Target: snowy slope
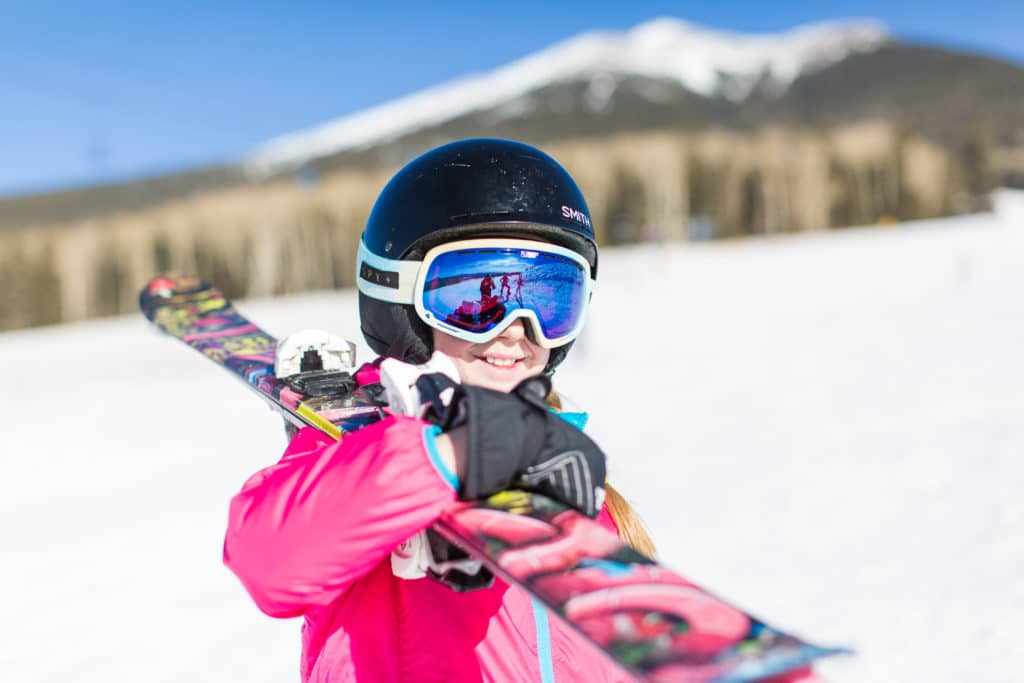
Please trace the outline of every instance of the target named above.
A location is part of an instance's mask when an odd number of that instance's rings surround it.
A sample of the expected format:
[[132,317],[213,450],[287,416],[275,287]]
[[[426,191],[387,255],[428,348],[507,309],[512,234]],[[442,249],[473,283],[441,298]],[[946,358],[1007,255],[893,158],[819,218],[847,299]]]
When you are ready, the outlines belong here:
[[493,107],[547,85],[575,80],[633,75],[672,80],[694,92],[708,97],[719,94],[736,101],[742,100],[763,77],[781,91],[801,74],[813,72],[836,62],[855,52],[872,50],[889,39],[885,27],[875,22],[832,22],[807,25],[782,34],[746,35],[712,30],[675,19],[663,18],[644,23],[627,32],[586,32],[485,74],[468,76],[305,130],[275,138],[256,150],[245,163],[251,173],[264,174],[343,150],[367,146],[469,113]]
[[[1024,503],[1019,491],[1024,472],[1024,322],[1018,296],[1024,289],[1024,196],[1003,194],[1000,214],[813,235],[694,245],[654,245],[606,251],[589,329],[556,379],[562,391],[591,409],[591,432],[612,456],[612,476],[645,514],[667,563],[767,619],[819,641],[856,647],[860,655],[822,665],[834,683],[889,683],[896,681],[1019,683],[1024,677],[1019,641],[1024,632]],[[275,460],[284,444],[278,420],[229,376],[146,327],[142,316],[0,335],[0,409],[5,419],[0,438],[0,606],[0,680],[7,682],[247,681],[273,683],[298,680],[299,621],[274,621],[259,613],[219,559],[228,499],[254,470]],[[318,325],[349,333],[356,329],[354,298],[344,291],[245,303],[242,308],[276,332]]]

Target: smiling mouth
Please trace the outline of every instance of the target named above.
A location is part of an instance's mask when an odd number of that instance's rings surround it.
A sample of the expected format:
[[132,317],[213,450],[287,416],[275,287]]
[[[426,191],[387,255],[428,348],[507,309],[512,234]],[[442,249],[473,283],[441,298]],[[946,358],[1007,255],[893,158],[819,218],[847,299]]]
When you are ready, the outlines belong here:
[[503,369],[514,368],[522,359],[501,358],[489,356],[478,356],[478,359],[483,361],[490,366]]

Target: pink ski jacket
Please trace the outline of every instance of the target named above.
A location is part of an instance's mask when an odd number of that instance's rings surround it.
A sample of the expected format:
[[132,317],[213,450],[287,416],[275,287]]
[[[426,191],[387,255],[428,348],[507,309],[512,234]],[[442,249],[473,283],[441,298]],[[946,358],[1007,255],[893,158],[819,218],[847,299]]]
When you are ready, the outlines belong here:
[[[389,553],[403,541],[428,527],[456,498],[457,478],[442,463],[433,440],[438,429],[421,420],[393,415],[335,442],[311,427],[299,432],[278,463],[255,474],[231,501],[223,561],[239,577],[260,609],[274,618],[303,617],[301,678],[304,683],[496,682],[633,681],[630,676],[611,665],[520,590],[496,580],[491,588],[459,593],[430,578],[407,580],[392,575]],[[772,680],[792,682],[816,680],[805,671]],[[598,520],[612,530],[616,529],[606,508]]]

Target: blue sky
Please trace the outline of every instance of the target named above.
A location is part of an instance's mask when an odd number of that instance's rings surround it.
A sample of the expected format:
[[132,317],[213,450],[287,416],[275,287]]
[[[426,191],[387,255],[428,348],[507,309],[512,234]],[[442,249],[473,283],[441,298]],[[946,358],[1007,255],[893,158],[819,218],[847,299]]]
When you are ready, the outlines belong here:
[[1024,65],[1024,2],[1007,0],[977,3],[929,2],[810,2],[769,3],[722,0],[712,3],[648,1],[517,0],[513,2],[387,2],[379,4],[336,2],[109,2],[0,2],[0,159],[0,195],[149,174],[236,157],[270,137],[331,119],[465,74],[488,70],[578,33],[598,29],[625,29],[657,16],[673,16],[715,28],[745,32],[774,32],[822,19],[873,18],[885,22],[898,37],[992,54]]

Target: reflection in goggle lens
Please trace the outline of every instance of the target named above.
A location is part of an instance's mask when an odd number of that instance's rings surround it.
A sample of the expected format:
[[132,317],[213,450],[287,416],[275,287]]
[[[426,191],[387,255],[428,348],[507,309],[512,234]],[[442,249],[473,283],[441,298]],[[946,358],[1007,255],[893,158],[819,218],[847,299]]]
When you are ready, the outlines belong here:
[[475,248],[442,253],[435,257],[429,265],[423,292],[423,307],[439,320],[458,328],[475,333],[485,333],[499,325],[506,316],[519,310],[529,310],[536,314],[544,337],[549,340],[561,338],[571,333],[581,319],[586,303],[586,272],[580,264],[562,255],[539,251],[508,248]]

